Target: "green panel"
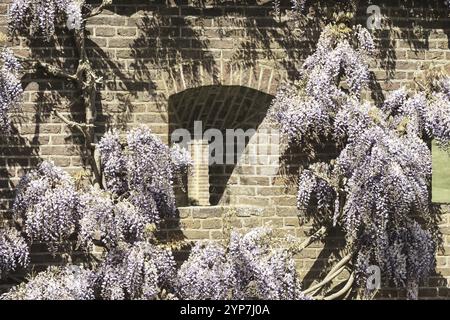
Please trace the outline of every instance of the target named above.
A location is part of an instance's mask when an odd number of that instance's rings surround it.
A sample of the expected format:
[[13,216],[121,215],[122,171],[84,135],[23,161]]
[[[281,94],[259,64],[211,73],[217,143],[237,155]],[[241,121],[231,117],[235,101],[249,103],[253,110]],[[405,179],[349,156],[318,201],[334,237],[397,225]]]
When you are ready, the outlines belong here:
[[433,169],[432,178],[432,201],[438,203],[450,203],[450,151],[445,151],[441,149],[433,141],[432,146],[432,171]]

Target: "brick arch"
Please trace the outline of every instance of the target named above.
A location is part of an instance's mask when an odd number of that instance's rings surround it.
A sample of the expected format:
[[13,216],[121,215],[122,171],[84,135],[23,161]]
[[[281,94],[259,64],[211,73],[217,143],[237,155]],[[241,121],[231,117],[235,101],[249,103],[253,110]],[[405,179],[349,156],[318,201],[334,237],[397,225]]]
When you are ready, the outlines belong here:
[[[239,179],[251,183],[255,182],[256,168],[252,167],[253,173],[247,171],[252,166],[248,166],[243,170],[253,178],[244,180],[237,176],[243,169],[237,164],[248,155],[249,149],[255,150],[260,142],[260,128],[265,128],[268,109],[274,96],[247,86],[218,84],[201,86],[187,89],[169,96],[168,102],[169,128],[169,138],[175,129],[185,129],[193,135],[195,121],[201,121],[203,133],[209,129],[219,130],[225,138],[226,129],[240,129],[249,134],[245,141],[245,149],[234,154],[234,163],[213,164],[208,167],[209,175],[209,203],[213,205],[220,204],[229,204],[233,202],[230,186],[240,184]],[[224,138],[223,143],[224,152],[230,142]],[[229,154],[223,154],[223,161]],[[261,141],[265,146],[269,141]],[[267,136],[263,137],[267,140]]]
[[281,81],[287,77],[287,71],[268,64],[259,64],[255,66],[247,66],[242,64],[219,60],[212,62],[207,62],[197,61],[185,62],[172,66],[161,72],[161,79],[162,87],[160,88],[166,97],[173,95],[188,89],[204,86],[214,85],[233,86],[241,86],[251,88],[265,93],[270,95],[274,95]]

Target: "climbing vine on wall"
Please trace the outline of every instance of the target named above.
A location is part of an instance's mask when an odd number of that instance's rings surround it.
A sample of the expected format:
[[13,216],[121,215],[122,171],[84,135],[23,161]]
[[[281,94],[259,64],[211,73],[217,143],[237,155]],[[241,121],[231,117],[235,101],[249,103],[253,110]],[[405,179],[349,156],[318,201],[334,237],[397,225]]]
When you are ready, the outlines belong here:
[[[53,114],[84,138],[91,175],[74,177],[47,160],[24,176],[17,187],[12,216],[20,231],[10,226],[0,230],[0,272],[4,273],[28,266],[29,260],[29,245],[35,241],[45,242],[51,254],[79,250],[91,258],[82,266],[75,266],[69,257],[64,267],[51,267],[2,295],[2,299],[136,299],[179,298],[202,299],[306,299],[316,297],[331,299],[346,297],[354,287],[364,287],[371,265],[380,266],[384,276],[397,286],[407,287],[410,298],[417,298],[417,286],[434,270],[437,241],[436,215],[429,198],[429,184],[431,169],[428,140],[434,138],[445,149],[450,141],[450,79],[444,74],[431,74],[415,93],[402,88],[378,105],[364,99],[364,93],[371,79],[368,60],[377,50],[371,35],[363,26],[353,24],[353,14],[341,13],[330,16],[314,51],[305,61],[296,81],[280,88],[272,104],[271,117],[280,127],[290,144],[311,151],[319,144],[333,141],[339,154],[328,162],[313,156],[313,164],[300,172],[297,200],[301,214],[318,222],[318,230],[303,242],[291,239],[289,248],[277,246],[269,227],[257,228],[243,235],[233,231],[226,245],[208,242],[195,244],[188,260],[177,270],[170,248],[185,245],[178,243],[161,243],[156,234],[161,222],[176,214],[174,182],[191,169],[192,162],[186,150],[167,146],[147,128],[141,127],[129,131],[125,139],[116,131],[108,132],[98,141],[95,134],[97,124],[96,93],[102,83],[102,77],[94,71],[86,46],[86,22],[112,4],[112,0],[104,0],[97,7],[80,0],[14,0],[10,6],[9,36],[41,37],[50,42],[61,30],[61,23],[74,41],[78,64],[68,70],[38,59],[16,56],[6,47],[0,52],[0,129],[6,133],[9,128],[8,114],[19,106],[22,92],[19,76],[21,68],[45,70],[48,75],[61,78],[74,84],[80,93],[84,119],[77,122],[54,109]],[[336,263],[321,282],[302,289],[293,256],[334,230],[344,231],[346,244],[341,260]],[[306,8],[312,1],[292,0],[286,16],[307,18]],[[323,289],[346,270],[350,272],[344,287],[331,294]],[[357,1],[336,1],[347,10],[355,10]],[[281,14],[281,1],[273,1],[273,11],[276,16]],[[104,249],[100,259],[92,256],[93,248]]]

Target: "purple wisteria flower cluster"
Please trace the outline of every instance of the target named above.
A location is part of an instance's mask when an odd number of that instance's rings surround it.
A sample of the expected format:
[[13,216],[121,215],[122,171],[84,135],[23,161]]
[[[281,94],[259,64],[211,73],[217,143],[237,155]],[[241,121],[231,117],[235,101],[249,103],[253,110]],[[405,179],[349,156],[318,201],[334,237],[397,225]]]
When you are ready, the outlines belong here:
[[102,172],[106,182],[106,188],[114,194],[120,194],[124,192],[128,189],[127,176],[127,162],[124,156],[118,133],[114,131],[110,131],[105,134],[100,141],[98,146],[102,157]]
[[174,260],[170,251],[156,246],[147,242],[138,242],[133,244],[122,243],[120,247],[115,248],[108,253],[103,263],[95,270],[90,270],[80,266],[72,265],[61,267],[49,267],[46,271],[38,273],[27,282],[14,287],[8,292],[0,296],[0,300],[88,300],[97,299],[112,300],[135,299],[156,299],[163,290],[171,291],[176,273]]
[[[26,283],[22,283],[0,297],[4,300],[86,300],[97,299],[112,300],[135,299],[156,299],[161,292],[172,290],[176,274],[175,263],[171,251],[143,241],[132,244],[123,242],[118,246],[112,249],[107,253],[104,261],[97,269],[90,270],[74,265],[68,265],[64,267],[51,267],[33,277]],[[12,235],[7,239],[8,251],[4,253],[15,256],[1,257],[7,259],[3,262],[10,264],[10,268],[20,263],[25,264],[28,258],[26,244]],[[24,246],[24,250],[16,247],[20,245]],[[3,254],[3,246],[0,246],[1,251]]]
[[[349,104],[348,99],[359,100],[362,89],[367,87],[370,77],[369,69],[365,59],[374,54],[375,46],[369,32],[365,29],[358,25],[352,29],[347,30],[340,34],[335,26],[328,26],[322,33],[315,52],[304,61],[301,80],[294,84],[287,84],[280,89],[272,103],[270,114],[272,119],[279,123],[281,131],[286,135],[289,141],[299,144],[330,135],[333,131],[334,118],[341,108]],[[346,88],[340,84],[344,81]]]
[[0,274],[15,270],[20,267],[24,268],[28,265],[29,259],[29,252],[28,245],[25,241],[16,230],[12,228],[6,229],[0,229]]
[[65,267],[50,267],[45,271],[39,273],[28,281],[13,288],[8,292],[0,296],[0,300],[89,300],[94,299],[94,288],[93,284],[95,280],[95,274],[91,271],[79,266],[70,265]]
[[[360,138],[347,145],[337,159],[336,174],[346,178],[347,199],[343,206],[342,221],[349,240],[357,246],[358,254],[364,256],[366,260],[379,266],[396,285],[406,286],[407,282],[419,283],[433,268],[435,263],[434,254],[435,246],[430,233],[415,222],[414,216],[420,217],[428,223],[432,222],[429,207],[428,185],[431,173],[431,154],[426,144],[417,137],[399,136],[392,130],[384,130],[378,126],[365,131]],[[422,253],[415,250],[397,250],[394,256],[392,252],[394,247],[410,246],[412,239],[419,236],[423,239]],[[363,274],[366,264],[356,263],[357,271]],[[406,269],[408,272],[398,273],[392,271]],[[421,255],[429,259],[418,259]],[[420,272],[425,269],[429,272]]]
[[34,170],[22,178],[17,188],[17,193],[13,208],[17,219],[23,219],[24,223],[24,230],[30,240],[35,241],[41,241],[47,243],[52,252],[57,251],[57,246],[61,241],[66,240],[72,235],[76,228],[80,216],[78,210],[79,196],[72,178],[63,170],[55,166],[53,162],[48,161],[44,161]]
[[23,90],[18,74],[21,66],[19,62],[15,57],[12,51],[8,48],[0,49],[0,130],[7,131],[10,127],[10,122],[8,114],[18,106],[22,98]]
[[324,29],[321,35],[318,42],[316,51],[306,59],[303,66],[306,71],[307,76],[306,83],[306,94],[323,103],[323,107],[332,110],[339,106],[339,101],[345,92],[340,86],[340,80],[344,78],[348,88],[348,94],[352,95],[359,96],[361,91],[367,84],[370,76],[368,66],[365,60],[366,57],[372,55],[374,50],[374,43],[367,30],[359,26],[357,26],[342,33],[337,30],[335,26],[329,26]]
[[86,250],[96,241],[109,248],[115,247],[120,241],[132,242],[144,240],[146,227],[161,220],[163,214],[176,212],[172,178],[187,171],[192,164],[189,154],[180,148],[170,148],[165,145],[147,129],[141,128],[130,132],[127,139],[128,148],[123,151],[117,133],[109,133],[98,143],[102,154],[107,190],[103,191],[94,187],[83,189],[77,189],[74,179],[63,170],[49,161],[44,161],[34,170],[23,177],[17,188],[17,194],[13,207],[16,217],[23,220],[24,230],[29,240],[46,242],[54,253],[56,243],[69,239],[76,231],[79,242]]
[[440,80],[437,85],[441,92],[449,99],[450,99],[450,77],[445,77],[441,79]]
[[227,258],[226,253],[226,249],[218,243],[210,242],[208,243],[197,243],[192,249],[188,260],[183,264],[178,272],[177,283],[177,290],[182,298],[200,300],[205,299],[220,300],[233,298],[235,294],[237,283],[237,279],[233,264]]
[[329,179],[333,179],[330,171],[331,167],[329,164],[320,162],[310,166],[310,168],[302,171],[299,177],[299,181],[297,199],[297,207],[304,212],[308,216],[315,215],[315,218],[328,216],[334,210],[337,193]]
[[[450,95],[447,87],[447,92],[442,92],[434,94],[426,110],[425,129],[430,137],[435,138],[440,145],[448,149],[450,138]],[[450,77],[446,80],[448,84],[450,81]]]
[[52,253],[57,249],[56,244],[67,239],[77,231],[79,242],[87,249],[91,248],[94,239],[101,241],[103,245],[110,247],[114,246],[120,241],[135,241],[142,238],[147,221],[139,214],[134,206],[125,201],[115,203],[107,193],[94,188],[86,190],[77,190],[73,178],[60,168],[55,166],[52,162],[44,161],[33,171],[24,176],[18,185],[16,198],[13,206],[16,218],[23,220],[24,230],[28,238],[33,241],[41,241],[47,243]]
[[436,139],[441,146],[446,147],[450,139],[450,98],[449,89],[450,77],[446,76],[436,80],[432,91],[427,94],[422,91],[410,96],[404,89],[395,90],[382,106],[386,113],[393,118],[392,123],[392,127],[403,130],[410,136],[417,136],[423,139],[432,138]]
[[71,0],[14,0],[11,5],[10,10],[10,19],[9,24],[10,32],[22,31],[27,30],[33,35],[38,34],[42,35],[48,40],[54,36],[56,26],[60,19],[64,19],[69,30],[73,29],[78,30],[81,28],[83,22],[82,13],[82,8],[85,1]]
[[[122,150],[118,137],[113,134],[106,135],[100,144],[104,165],[111,169],[106,177],[110,182],[106,191],[95,187],[87,187],[76,183],[74,178],[50,161],[45,161],[22,178],[17,188],[17,193],[13,207],[17,222],[22,220],[23,230],[27,238],[32,241],[41,241],[47,243],[51,252],[55,253],[61,248],[57,245],[72,239],[76,234],[81,249],[91,253],[94,244],[104,247],[106,251],[104,262],[89,273],[77,272],[81,279],[74,279],[76,269],[64,268],[50,269],[37,275],[26,284],[16,287],[2,298],[9,299],[91,299],[95,298],[104,299],[155,299],[162,291],[169,292],[173,286],[175,274],[175,264],[171,251],[157,246],[151,234],[155,216],[160,219],[158,210],[153,217],[136,199],[140,192],[146,193],[139,196],[146,201],[153,201],[155,210],[161,209],[160,199],[173,197],[172,179],[176,174],[186,173],[192,162],[186,152],[176,147],[170,148],[166,146],[148,130],[140,128],[129,133],[127,137],[128,148]],[[0,266],[5,270],[25,265],[28,260],[28,249],[25,240],[8,229],[7,233],[0,233]],[[112,179],[119,170],[115,170],[117,162],[121,171],[127,165],[127,170],[122,172],[124,179]],[[114,187],[120,183],[128,189]],[[45,288],[46,279],[51,286]]]
[[132,245],[125,244],[109,252],[105,260],[97,273],[96,282],[99,288],[101,298],[109,300],[138,299],[151,300],[157,298],[162,289],[171,287],[176,273],[175,268],[175,262],[170,251],[165,249],[160,248],[147,242],[137,242]]
[[176,178],[187,173],[192,165],[192,161],[188,152],[180,147],[169,148],[156,136],[148,128],[141,127],[130,131],[127,135],[125,147],[121,146],[118,133],[110,132],[100,141],[99,148],[101,153],[107,188],[119,197],[126,195],[125,198],[138,209],[142,216],[146,217],[149,223],[158,224],[163,216],[174,214],[176,209],[173,185]]
[[[340,30],[330,25],[322,33],[315,53],[305,61],[303,77],[295,86],[281,89],[274,100],[272,114],[290,143],[302,145],[309,139],[335,142],[338,147],[339,156],[327,163],[316,163],[301,171],[299,179],[298,206],[303,214],[313,215],[316,221],[341,228],[345,231],[348,245],[353,253],[353,262],[359,283],[364,283],[369,265],[378,265],[386,277],[396,285],[406,287],[412,290],[431,273],[435,265],[434,253],[436,246],[431,230],[434,213],[430,210],[429,185],[431,177],[431,153],[425,141],[434,137],[442,146],[447,146],[450,140],[450,119],[449,78],[444,76],[433,82],[433,91],[410,94],[404,88],[393,92],[379,107],[361,100],[361,92],[370,78],[365,56],[374,52],[374,46],[369,32],[360,26]],[[417,292],[409,292],[412,298]]]
[[188,150],[179,146],[178,144],[174,144],[171,149],[170,153],[172,164],[172,168],[174,176],[181,177],[187,175],[190,171],[194,164],[190,154]]
[[92,188],[90,192],[83,193],[79,197],[79,205],[77,209],[80,213],[79,228],[78,236],[81,244],[85,248],[91,248],[94,239],[99,240],[106,246],[109,247],[114,246],[118,241],[122,240],[122,235],[120,226],[117,222],[115,211],[115,205],[111,198],[99,190]]
[[286,85],[279,89],[273,103],[273,107],[271,111],[271,118],[280,124],[281,133],[288,138],[289,142],[295,143],[299,143],[308,138],[327,135],[329,132],[328,128],[325,124],[331,121],[327,112],[321,107],[321,103],[313,99],[304,98],[299,95],[299,89],[295,86]]
[[[0,300],[88,300],[97,299],[112,300],[135,299],[156,299],[163,290],[168,291],[172,290],[176,273],[175,264],[171,251],[157,246],[148,242],[137,242],[133,244],[124,243],[108,252],[103,262],[98,268],[91,270],[75,265],[69,265],[62,267],[50,267],[45,271],[39,273],[31,278],[27,282],[14,287],[8,292],[0,296]],[[28,256],[18,256],[14,258],[22,262]],[[14,263],[9,260],[5,263]]]
[[144,239],[144,231],[148,222],[144,217],[140,215],[136,208],[125,200],[115,203],[108,194],[92,187],[88,192],[81,193],[79,197],[79,203],[78,210],[80,215],[78,237],[80,244],[86,249],[91,248],[95,240],[99,241],[104,246],[108,248],[115,247],[121,241],[125,241],[132,242]]
[[176,288],[181,298],[186,299],[270,299],[274,300],[295,299],[306,299],[301,291],[300,280],[297,274],[292,254],[288,250],[272,246],[271,228],[263,227],[254,229],[243,235],[236,232],[232,232],[228,248],[214,242],[199,243],[193,248],[189,258],[181,267],[178,272]]

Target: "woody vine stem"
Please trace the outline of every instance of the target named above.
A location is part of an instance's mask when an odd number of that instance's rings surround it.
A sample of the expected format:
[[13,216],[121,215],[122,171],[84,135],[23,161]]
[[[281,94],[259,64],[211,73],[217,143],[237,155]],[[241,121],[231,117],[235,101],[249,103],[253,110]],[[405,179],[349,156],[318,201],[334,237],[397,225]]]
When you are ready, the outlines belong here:
[[77,88],[80,93],[81,97],[82,108],[84,108],[85,117],[84,122],[78,122],[70,119],[54,108],[53,114],[66,124],[70,129],[79,131],[84,138],[86,153],[85,157],[92,171],[94,186],[103,187],[102,176],[100,166],[100,156],[96,146],[97,140],[95,134],[95,127],[97,115],[96,106],[96,96],[98,87],[103,83],[103,79],[96,74],[93,68],[86,51],[86,34],[85,25],[87,20],[102,13],[107,6],[112,4],[112,0],[104,0],[101,4],[83,16],[82,27],[78,30],[74,30],[73,34],[75,42],[75,48],[78,59],[78,65],[75,73],[71,73],[54,65],[38,60],[31,60],[25,57],[15,56],[23,63],[27,64],[33,68],[41,68],[51,75],[71,81],[75,82]]

